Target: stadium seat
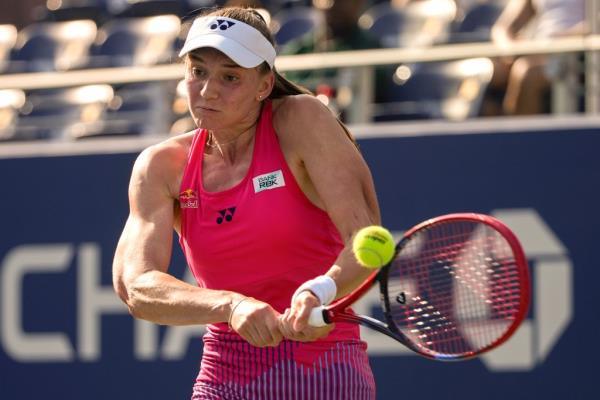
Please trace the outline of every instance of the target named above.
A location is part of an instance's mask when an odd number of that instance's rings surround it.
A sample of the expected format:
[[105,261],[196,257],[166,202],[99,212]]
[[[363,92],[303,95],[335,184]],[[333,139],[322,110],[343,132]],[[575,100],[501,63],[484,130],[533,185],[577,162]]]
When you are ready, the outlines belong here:
[[34,91],[28,94],[26,104],[22,107],[15,139],[75,139],[96,134],[103,129],[103,117],[114,96],[112,88],[108,85],[87,85],[83,86],[65,89],[50,89]]
[[323,14],[318,10],[311,7],[298,7],[291,9],[284,9],[274,15],[271,21],[271,29],[275,37],[276,42],[279,46],[283,46],[290,41],[298,38],[313,31],[323,24]]
[[133,18],[172,14],[177,15],[181,15],[184,10],[183,3],[179,0],[111,0],[108,4],[108,9],[111,14],[118,18]]
[[392,48],[399,47],[417,47],[428,46],[445,39],[450,29],[450,25],[456,15],[456,4],[450,0],[424,0],[408,4],[402,8],[397,8],[389,3],[376,4],[363,13],[359,20],[359,26],[368,31],[380,41],[384,47]]
[[25,105],[25,94],[22,90],[12,89],[7,89],[3,90],[0,90],[0,141],[12,140],[16,135],[16,128],[19,115],[19,110]]
[[382,3],[374,6],[367,10],[360,18],[358,23],[361,28],[368,31],[374,36],[378,38],[381,44],[385,47],[392,48],[399,47],[402,33],[408,30],[406,26],[409,22],[406,13],[400,10],[393,8],[389,3]]
[[142,66],[153,65],[172,61],[174,54],[174,44],[180,31],[180,18],[175,15],[161,15],[148,17],[116,19],[111,20],[100,28],[97,41],[92,50],[90,67]]
[[272,1],[267,1],[267,3],[272,3],[273,6],[279,5],[282,8],[301,8],[308,7],[312,5],[312,0],[270,0]]
[[54,1],[47,1],[45,10],[43,14],[40,18],[41,21],[67,21],[85,19],[93,20],[98,26],[104,23],[110,16],[107,9],[110,2],[102,0],[56,0]]
[[485,42],[490,40],[491,29],[504,9],[505,4],[497,0],[484,3],[477,3],[465,10],[463,18],[455,23],[452,28],[448,40],[449,43]]
[[[303,8],[312,7],[313,3],[313,0],[260,0],[261,5],[271,13],[276,13],[286,9],[289,10],[299,8]],[[219,0],[214,3],[226,3],[228,0]]]
[[10,70],[13,72],[65,71],[82,67],[88,62],[90,48],[96,38],[97,28],[95,23],[91,20],[76,20],[74,21],[50,22],[43,22],[31,24],[18,33],[17,41],[11,62]]
[[473,58],[464,60],[445,62],[416,64],[412,66],[403,65],[398,68],[394,76],[394,82],[391,86],[389,91],[373,108],[374,121],[382,121],[416,119],[438,119],[461,120],[478,116],[480,111],[483,95],[491,79],[493,71],[493,63],[488,58]]
[[0,73],[7,69],[9,64],[10,54],[13,48],[16,43],[17,37],[17,31],[16,27],[10,24],[2,24],[0,27]]
[[188,104],[188,99],[187,88],[185,80],[180,80],[177,84],[171,109],[172,109],[172,122],[168,132],[172,135],[178,135],[192,130],[196,128],[195,123],[189,112],[187,102]]
[[105,135],[164,135],[168,133],[173,117],[171,109],[175,90],[176,82],[164,81],[120,85],[114,88],[115,94],[113,105],[104,116],[104,128],[100,134]]

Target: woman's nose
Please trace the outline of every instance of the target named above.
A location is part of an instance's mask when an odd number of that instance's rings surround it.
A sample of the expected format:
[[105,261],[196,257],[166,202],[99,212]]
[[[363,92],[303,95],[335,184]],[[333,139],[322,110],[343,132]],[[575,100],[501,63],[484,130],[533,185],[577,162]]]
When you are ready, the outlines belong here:
[[215,81],[211,78],[207,78],[203,83],[200,89],[200,95],[204,98],[214,98],[218,96],[218,92]]

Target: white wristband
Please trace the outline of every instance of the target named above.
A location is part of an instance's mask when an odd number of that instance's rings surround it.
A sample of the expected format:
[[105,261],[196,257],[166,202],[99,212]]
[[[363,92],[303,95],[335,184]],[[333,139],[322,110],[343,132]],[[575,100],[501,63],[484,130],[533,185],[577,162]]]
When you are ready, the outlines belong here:
[[305,282],[297,289],[292,297],[292,303],[299,294],[304,291],[309,291],[313,293],[320,301],[322,305],[326,305],[332,302],[336,295],[337,291],[337,287],[335,281],[327,275],[322,275],[315,278]]

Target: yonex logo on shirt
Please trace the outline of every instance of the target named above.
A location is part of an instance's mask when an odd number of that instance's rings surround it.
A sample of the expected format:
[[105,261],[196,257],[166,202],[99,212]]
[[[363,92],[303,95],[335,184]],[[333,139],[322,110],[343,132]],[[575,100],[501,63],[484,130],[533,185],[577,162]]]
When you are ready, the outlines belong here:
[[285,186],[284,176],[283,175],[282,170],[278,170],[269,173],[254,177],[253,182],[255,193],[258,193],[262,191],[267,190],[273,189]]
[[216,22],[210,25],[210,29],[212,30],[216,30],[217,28],[223,31],[228,30],[231,26],[235,25],[235,22],[226,20],[218,19],[217,18]]
[[216,220],[217,225],[218,224],[222,224],[225,220],[227,222],[231,222],[233,218],[236,208],[237,207],[232,207],[221,210],[218,211],[219,215]]

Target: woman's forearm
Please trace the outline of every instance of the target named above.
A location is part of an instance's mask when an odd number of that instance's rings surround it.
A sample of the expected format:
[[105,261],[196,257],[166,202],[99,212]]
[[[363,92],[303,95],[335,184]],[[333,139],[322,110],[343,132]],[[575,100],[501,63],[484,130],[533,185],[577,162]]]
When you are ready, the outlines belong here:
[[360,266],[357,262],[349,245],[342,250],[336,262],[328,271],[326,275],[332,278],[336,283],[337,289],[336,298],[342,297],[350,293],[364,281],[373,271],[373,270]]
[[208,324],[222,322],[227,322],[232,304],[240,300],[243,296],[234,292],[214,290],[196,287],[178,279],[166,273],[158,271],[150,271],[140,275],[130,282],[127,288],[128,297],[127,302],[130,312],[135,317],[163,325],[183,325]]

